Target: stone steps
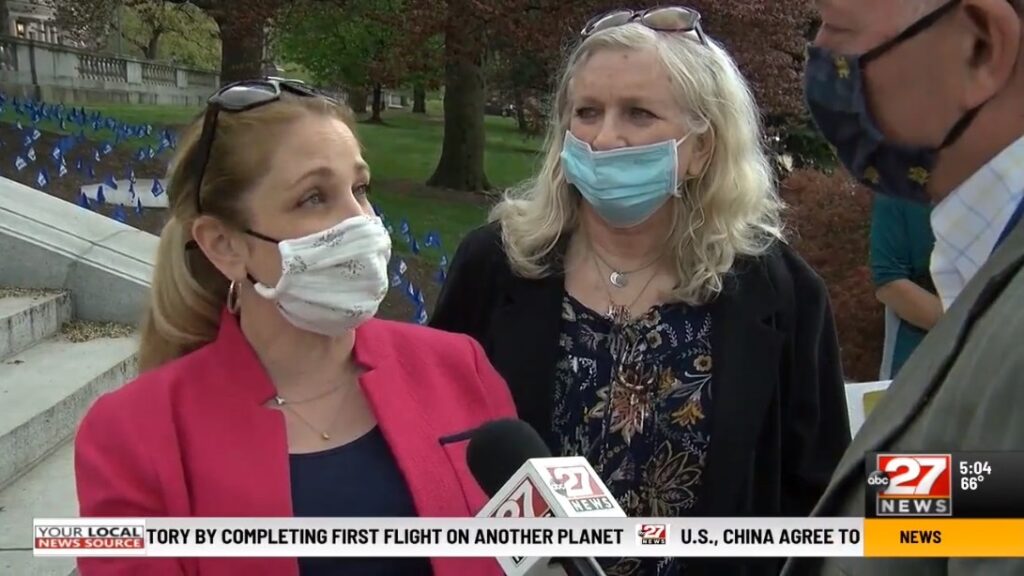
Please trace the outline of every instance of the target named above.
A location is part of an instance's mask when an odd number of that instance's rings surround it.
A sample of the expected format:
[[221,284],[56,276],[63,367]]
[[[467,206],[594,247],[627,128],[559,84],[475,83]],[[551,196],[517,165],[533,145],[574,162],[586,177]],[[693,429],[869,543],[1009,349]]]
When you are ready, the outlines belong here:
[[72,297],[67,291],[23,290],[0,287],[0,403],[3,407],[0,423],[0,575],[68,576],[74,569],[74,560],[67,558],[33,558],[32,553],[32,519],[43,517],[75,517],[78,513],[74,479],[72,438],[84,413],[99,395],[115,388],[134,377],[137,371],[137,340],[131,329],[117,324],[74,321]]

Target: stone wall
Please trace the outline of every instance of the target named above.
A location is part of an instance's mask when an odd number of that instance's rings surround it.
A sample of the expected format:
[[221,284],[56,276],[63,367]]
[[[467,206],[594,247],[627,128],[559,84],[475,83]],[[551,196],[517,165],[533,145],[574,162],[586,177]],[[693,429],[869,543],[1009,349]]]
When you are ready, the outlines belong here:
[[170,65],[96,54],[70,47],[0,35],[0,88],[9,95],[35,98],[39,100],[69,104],[97,103],[101,102],[196,106],[205,105],[205,99],[221,84],[216,73],[182,68]]

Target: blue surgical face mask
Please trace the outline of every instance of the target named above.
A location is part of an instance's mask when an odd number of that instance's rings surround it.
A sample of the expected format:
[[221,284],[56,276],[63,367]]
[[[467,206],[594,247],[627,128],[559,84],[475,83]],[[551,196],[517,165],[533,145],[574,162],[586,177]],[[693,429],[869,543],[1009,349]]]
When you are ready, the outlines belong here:
[[952,0],[942,7],[922,18],[896,37],[860,56],[845,56],[814,46],[809,47],[805,76],[805,93],[809,110],[821,133],[835,149],[838,157],[854,177],[878,193],[925,202],[929,200],[925,187],[940,151],[954,143],[970,124],[981,106],[967,112],[952,126],[943,142],[937,147],[900,145],[888,139],[877,126],[868,108],[863,70],[868,63],[930,27],[959,4],[960,0]]
[[647,145],[604,151],[594,151],[589,144],[580,140],[567,131],[561,155],[562,167],[567,181],[575,186],[600,217],[613,227],[626,228],[638,225],[650,218],[678,189],[677,147],[689,137]]

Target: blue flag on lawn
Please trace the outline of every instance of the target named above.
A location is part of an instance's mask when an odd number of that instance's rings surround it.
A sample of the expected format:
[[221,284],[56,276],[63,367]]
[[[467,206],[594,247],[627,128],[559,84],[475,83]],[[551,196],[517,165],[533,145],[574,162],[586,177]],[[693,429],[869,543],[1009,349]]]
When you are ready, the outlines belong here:
[[45,169],[40,169],[39,173],[38,173],[36,181],[40,188],[44,188],[48,185],[49,181],[48,177],[46,173]]
[[32,140],[30,135],[25,135],[24,139],[23,140],[23,146],[27,148],[27,147],[31,146],[33,141]]
[[108,174],[106,181],[105,179],[105,184],[110,188],[116,190],[118,189],[118,186],[113,176]]
[[55,160],[59,161],[62,157],[62,152],[61,148],[59,145],[55,146],[51,154],[51,155],[54,159]]
[[37,140],[41,137],[41,133],[38,129],[34,129],[32,133],[32,137],[33,141]]
[[101,156],[99,150],[95,150],[94,153],[94,161],[98,163],[99,162],[101,161]]
[[96,202],[101,205],[105,204],[106,201],[103,186],[99,185],[97,189],[96,198]]
[[159,197],[164,192],[164,188],[158,179],[154,179],[152,188],[151,189],[151,194],[155,197]]
[[406,264],[403,259],[402,261],[400,258],[398,266],[398,271],[400,275],[404,276],[406,273],[408,268]]
[[153,128],[151,124],[147,124],[146,126],[145,124],[145,130],[144,135],[148,136],[152,134]]
[[86,209],[90,209],[90,205],[89,200],[87,196],[84,191],[81,191],[79,195],[77,204],[81,207]]
[[405,294],[413,303],[417,303],[419,300],[418,293],[419,295],[419,290],[415,287],[411,281],[406,280],[405,285]]
[[147,147],[147,155],[149,159],[153,159],[156,155],[156,152],[152,146]]
[[441,241],[439,233],[435,231],[430,231],[426,236],[424,240],[424,246],[428,247],[441,248]]
[[16,129],[19,131],[23,131],[24,129],[20,121],[20,120],[16,122]]
[[143,215],[143,206],[140,198],[136,200],[135,209],[136,214],[140,216]]
[[428,316],[426,311],[425,306],[421,305],[417,307],[417,312],[414,321],[418,324],[422,325],[426,325],[428,321]]
[[68,172],[66,165],[62,159],[59,166],[58,171],[58,176],[61,178],[65,176]]
[[390,286],[393,288],[400,286],[402,283],[402,278],[400,274],[396,270],[392,269],[390,277]]
[[76,170],[77,172],[81,172],[83,168],[83,163],[81,158],[79,158],[76,162]]
[[402,219],[400,226],[400,231],[403,235],[407,236],[411,233],[411,228],[408,221],[406,219]]
[[126,216],[123,207],[119,204],[115,206],[112,215],[113,219],[117,220],[118,222],[125,223],[126,221]]
[[440,259],[440,266],[443,268],[447,268],[449,264],[448,260],[447,255],[442,255]]
[[413,253],[419,255],[420,251],[418,244],[415,238],[411,236],[407,239],[409,240],[410,248]]
[[34,149],[34,147],[29,147],[29,148],[26,154],[30,161],[35,162],[37,158]]
[[444,284],[447,276],[446,271],[444,267],[439,267],[437,271],[434,276],[435,281],[439,284]]
[[139,148],[136,155],[136,159],[140,161],[144,161],[146,159],[147,155],[146,150],[143,148]]
[[19,155],[15,160],[15,164],[16,170],[20,172],[22,170],[29,164]]
[[104,142],[102,149],[102,155],[106,155],[110,154],[113,150],[113,149],[112,145],[108,142]]

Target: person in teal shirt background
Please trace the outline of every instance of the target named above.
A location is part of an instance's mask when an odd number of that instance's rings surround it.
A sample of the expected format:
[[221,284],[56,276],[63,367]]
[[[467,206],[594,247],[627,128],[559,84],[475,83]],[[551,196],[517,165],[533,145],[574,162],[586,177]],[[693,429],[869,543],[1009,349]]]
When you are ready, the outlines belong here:
[[930,277],[929,268],[934,239],[930,221],[931,205],[876,193],[873,201],[870,240],[870,265],[877,298],[895,318],[897,326],[891,352],[891,365],[884,359],[880,376],[883,380],[893,378],[906,360],[943,313],[942,306]]

